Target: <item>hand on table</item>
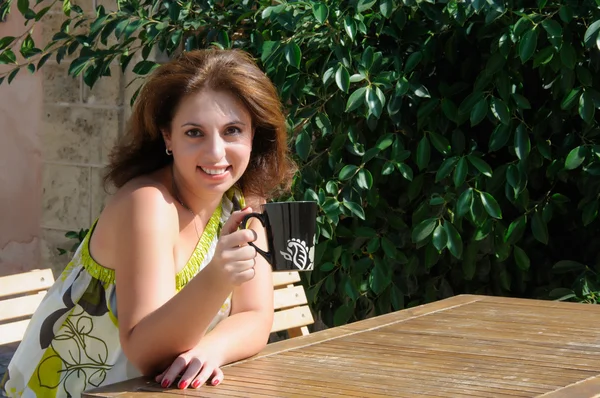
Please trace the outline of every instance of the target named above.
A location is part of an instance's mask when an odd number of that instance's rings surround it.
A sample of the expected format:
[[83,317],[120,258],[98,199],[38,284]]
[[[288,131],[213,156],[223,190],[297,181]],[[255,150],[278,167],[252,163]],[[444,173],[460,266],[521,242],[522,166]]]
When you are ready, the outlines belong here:
[[190,387],[193,388],[198,388],[210,380],[210,384],[215,386],[223,381],[224,375],[217,362],[206,353],[202,353],[197,349],[193,349],[178,356],[169,367],[155,378],[156,382],[160,383],[162,387],[166,388],[172,385],[179,375],[182,374],[176,388],[183,389]]

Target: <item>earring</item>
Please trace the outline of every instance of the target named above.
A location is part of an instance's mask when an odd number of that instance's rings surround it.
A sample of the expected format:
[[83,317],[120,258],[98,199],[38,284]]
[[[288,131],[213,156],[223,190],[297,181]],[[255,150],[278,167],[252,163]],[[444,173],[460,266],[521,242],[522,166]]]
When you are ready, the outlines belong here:
[[172,154],[172,149],[171,151],[168,147],[167,149],[166,147],[165,152],[168,156],[171,156]]

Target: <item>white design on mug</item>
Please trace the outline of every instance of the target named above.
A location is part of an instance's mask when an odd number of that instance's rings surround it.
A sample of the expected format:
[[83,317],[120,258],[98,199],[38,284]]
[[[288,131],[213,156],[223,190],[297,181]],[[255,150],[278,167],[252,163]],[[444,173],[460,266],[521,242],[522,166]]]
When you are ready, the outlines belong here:
[[306,243],[302,239],[290,238],[287,243],[287,252],[281,250],[280,253],[287,261],[291,261],[294,266],[300,270],[311,270],[313,267],[314,251],[314,247],[307,247]]

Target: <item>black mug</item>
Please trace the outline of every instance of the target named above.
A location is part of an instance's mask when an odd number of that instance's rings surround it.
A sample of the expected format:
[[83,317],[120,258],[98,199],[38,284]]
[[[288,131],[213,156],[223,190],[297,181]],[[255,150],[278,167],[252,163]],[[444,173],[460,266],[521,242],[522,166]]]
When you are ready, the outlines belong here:
[[317,203],[310,201],[300,201],[296,202],[274,202],[261,205],[261,213],[256,212],[246,215],[241,224],[242,228],[246,228],[247,221],[251,218],[257,218],[266,229],[267,235],[268,250],[264,251],[251,242],[249,244],[270,263],[274,271],[311,271],[314,267],[314,258],[316,231]]

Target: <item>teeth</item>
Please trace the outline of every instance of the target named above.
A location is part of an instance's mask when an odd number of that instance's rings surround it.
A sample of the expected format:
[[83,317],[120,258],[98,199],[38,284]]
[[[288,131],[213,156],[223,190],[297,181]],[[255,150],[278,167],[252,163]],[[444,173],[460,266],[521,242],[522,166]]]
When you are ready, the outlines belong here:
[[222,169],[209,169],[202,167],[200,167],[202,170],[208,174],[213,175],[218,175],[222,174],[227,170],[226,168]]

